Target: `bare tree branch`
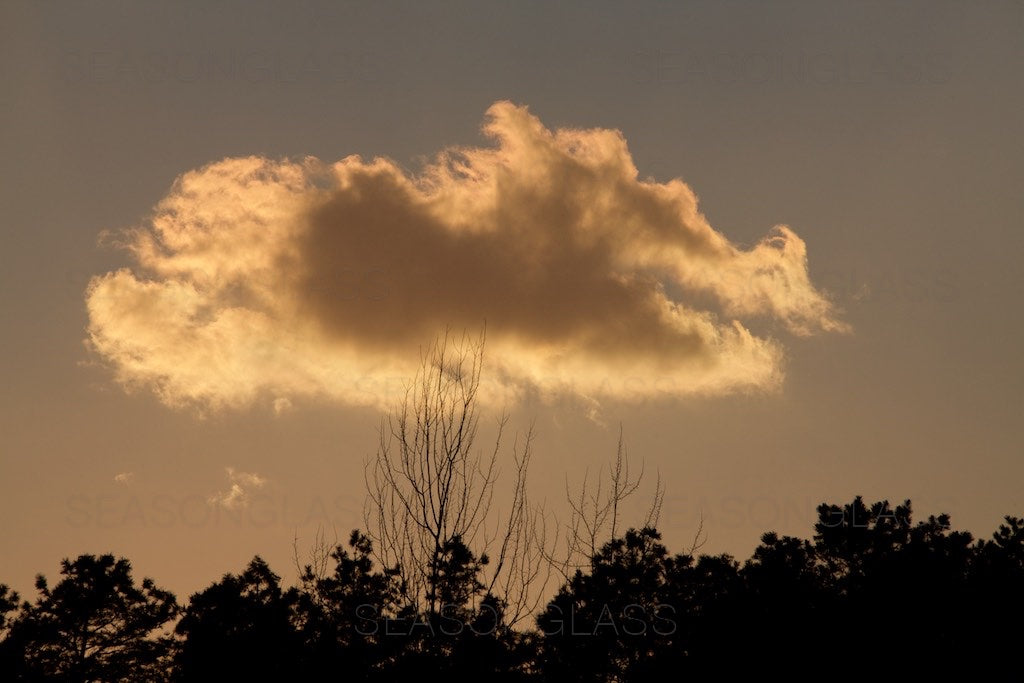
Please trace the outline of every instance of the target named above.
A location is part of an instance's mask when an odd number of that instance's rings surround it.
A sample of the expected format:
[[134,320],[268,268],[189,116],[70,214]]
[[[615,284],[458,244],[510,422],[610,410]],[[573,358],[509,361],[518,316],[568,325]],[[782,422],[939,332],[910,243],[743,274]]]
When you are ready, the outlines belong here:
[[526,481],[534,436],[532,425],[523,438],[517,437],[512,449],[514,472],[509,510],[504,515],[493,511],[503,439],[509,418],[503,414],[498,420],[494,446],[485,452],[476,447],[479,419],[477,407],[485,338],[483,333],[476,339],[453,339],[448,331],[421,355],[421,368],[406,390],[404,399],[380,424],[377,454],[366,462],[364,470],[367,492],[363,520],[379,563],[397,572],[404,601],[412,609],[436,611],[439,559],[452,541],[460,540],[484,566],[483,589],[506,604],[506,622],[511,625],[533,612],[547,581],[538,581],[544,571],[537,549],[538,539],[545,539],[546,515],[528,501]]
[[[567,478],[565,488],[569,513],[567,522],[561,526],[555,518],[556,537],[552,546],[559,547],[558,534],[564,533],[561,542],[562,550],[557,556],[545,547],[541,551],[541,558],[567,582],[577,570],[585,569],[604,543],[618,537],[621,531],[623,502],[638,491],[645,473],[643,461],[638,475],[632,476],[621,425],[615,459],[608,465],[608,481],[605,483],[604,472],[599,473],[595,481],[591,481],[589,470],[585,471],[578,492],[574,493]],[[658,525],[665,489],[659,473],[650,505],[642,523],[646,528]]]

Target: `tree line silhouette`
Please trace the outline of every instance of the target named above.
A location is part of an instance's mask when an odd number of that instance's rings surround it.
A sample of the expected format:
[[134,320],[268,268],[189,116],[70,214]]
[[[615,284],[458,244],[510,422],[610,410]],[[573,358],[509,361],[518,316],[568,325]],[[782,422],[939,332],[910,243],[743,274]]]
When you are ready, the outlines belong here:
[[63,561],[56,584],[39,575],[31,602],[0,584],[0,681],[401,681],[427,678],[456,681],[656,681],[777,673],[796,680],[891,675],[898,671],[949,676],[951,671],[996,671],[1019,678],[1017,656],[1024,638],[1024,519],[1008,516],[988,541],[954,529],[945,513],[914,523],[909,500],[893,507],[886,501],[819,505],[811,540],[766,532],[749,559],[701,553],[701,530],[684,552],[670,553],[656,527],[664,491],[658,483],[646,518],[623,531],[621,503],[639,488],[621,444],[608,472],[567,493],[568,516],[560,523],[527,496],[526,482],[532,439],[530,431],[513,445],[513,484],[505,516],[492,513],[503,420],[493,449],[484,453],[474,447],[483,337],[474,345],[452,347],[446,337],[430,349],[404,402],[381,423],[378,454],[366,463],[368,493],[363,530],[353,530],[346,544],[329,544],[319,535],[304,564],[295,552],[298,583],[288,587],[259,555],[237,574],[228,574],[182,602],[148,578],[136,581],[128,559],[88,554]]
[[84,555],[63,562],[56,585],[39,576],[35,601],[23,601],[5,585],[0,590],[0,679],[16,681],[162,681],[417,680],[428,673],[451,680],[542,681],[646,681],[780,667],[801,678],[899,663],[942,670],[1003,660],[1009,671],[1018,673],[1024,594],[1024,520],[1009,516],[989,540],[974,541],[970,533],[952,530],[946,514],[912,524],[910,501],[892,508],[886,501],[867,505],[859,497],[844,506],[821,504],[812,540],[766,533],[750,558],[741,563],[729,555],[670,554],[655,528],[630,529],[609,541],[550,598],[529,628],[512,629],[505,621],[503,601],[484,589],[479,558],[457,540],[446,546],[435,573],[436,608],[418,611],[402,603],[398,573],[372,561],[372,540],[358,531],[331,552],[332,571],[317,577],[308,565],[298,586],[287,587],[259,556],[238,574],[228,574],[182,603],[148,578],[136,582],[128,560],[110,555]]

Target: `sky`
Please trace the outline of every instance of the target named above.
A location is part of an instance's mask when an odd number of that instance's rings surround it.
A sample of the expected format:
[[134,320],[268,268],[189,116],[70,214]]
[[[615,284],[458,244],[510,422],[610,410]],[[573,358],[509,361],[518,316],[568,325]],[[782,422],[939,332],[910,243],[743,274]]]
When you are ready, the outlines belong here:
[[703,519],[704,551],[747,557],[765,530],[810,537],[818,503],[911,499],[917,516],[950,512],[954,526],[987,537],[1006,514],[1024,515],[1024,325],[1020,318],[1024,148],[1024,8],[1018,3],[889,2],[387,3],[4,3],[0,12],[0,302],[0,581],[29,594],[35,573],[56,574],[61,557],[113,551],[178,595],[188,595],[260,554],[288,581],[319,528],[341,540],[362,523],[364,462],[376,452],[378,425],[435,334],[446,329],[487,334],[480,444],[486,449],[501,411],[509,412],[508,439],[534,425],[530,495],[556,511],[570,488],[608,465],[620,435],[646,482],[627,510],[639,521],[657,475],[666,488],[659,528],[671,550],[688,548]]

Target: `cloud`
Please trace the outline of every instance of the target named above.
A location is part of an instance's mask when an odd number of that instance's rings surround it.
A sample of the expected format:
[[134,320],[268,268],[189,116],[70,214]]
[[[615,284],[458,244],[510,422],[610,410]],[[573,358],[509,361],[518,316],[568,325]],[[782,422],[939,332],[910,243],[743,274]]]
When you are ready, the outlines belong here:
[[114,482],[124,485],[129,485],[133,481],[135,476],[133,472],[122,472],[114,475]]
[[257,474],[238,471],[231,467],[226,467],[225,469],[230,485],[229,489],[212,494],[208,499],[210,505],[222,507],[226,509],[236,509],[246,506],[251,500],[251,491],[263,488],[267,482],[265,478]]
[[324,397],[352,404],[387,405],[419,365],[418,350],[446,328],[476,330],[486,323],[488,395],[570,395],[590,401],[775,389],[783,377],[783,349],[779,340],[751,332],[750,320],[776,321],[796,335],[846,330],[826,296],[809,282],[805,242],[787,226],[777,226],[753,249],[740,249],[708,224],[691,189],[678,178],[664,183],[640,179],[621,133],[613,130],[548,129],[524,107],[500,101],[489,108],[483,130],[492,146],[447,148],[415,175],[387,159],[277,160],[255,157],[226,159],[180,176],[147,222],[125,235],[134,265],[92,278],[87,291],[88,345],[109,363],[126,388],[150,388],[169,406],[242,407],[267,396],[279,413],[297,396]]

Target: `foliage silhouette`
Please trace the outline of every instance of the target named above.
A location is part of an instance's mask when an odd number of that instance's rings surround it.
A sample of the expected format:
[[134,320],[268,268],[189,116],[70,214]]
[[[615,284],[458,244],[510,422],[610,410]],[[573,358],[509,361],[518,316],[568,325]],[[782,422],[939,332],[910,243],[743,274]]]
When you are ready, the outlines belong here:
[[51,589],[45,577],[40,574],[36,580],[37,598],[34,604],[24,603],[5,641],[17,678],[23,680],[86,681],[166,681],[170,671],[170,635],[162,632],[179,610],[173,594],[158,588],[149,577],[136,587],[128,560],[106,555],[82,555],[73,561],[66,559],[61,564],[61,580]]
[[536,629],[512,628],[503,599],[487,589],[487,557],[477,554],[457,535],[449,537],[423,573],[430,600],[413,606],[403,596],[400,571],[376,563],[372,539],[357,531],[327,555],[333,567],[309,564],[301,570],[298,585],[288,589],[258,556],[238,575],[228,575],[190,598],[170,639],[165,631],[179,611],[173,596],[146,579],[136,588],[126,559],[86,555],[62,563],[62,579],[52,590],[40,576],[36,603],[23,602],[5,586],[0,586],[0,679],[25,681],[232,680],[416,680],[428,673],[454,681],[637,681],[761,673],[772,668],[796,679],[878,674],[881,666],[923,677],[971,666],[975,674],[999,667],[1004,675],[1016,676],[1015,656],[1022,634],[1018,621],[1024,607],[1024,520],[1009,516],[990,538],[975,542],[969,533],[953,530],[947,514],[913,522],[910,501],[892,507],[886,500],[868,505],[859,497],[844,505],[820,505],[810,540],[768,532],[743,564],[728,555],[670,554],[655,527],[629,529],[595,549],[587,566],[576,570],[536,616]]
[[993,654],[993,659],[1008,658],[1020,650],[1021,640],[1024,636],[1024,627],[1019,626],[1021,617],[1024,612],[1024,519],[1007,515],[990,540],[980,541],[974,551],[972,570],[968,578],[970,606],[965,620],[970,626],[967,639],[978,652],[984,649]]
[[394,613],[398,598],[396,572],[374,569],[372,541],[359,531],[353,531],[349,540],[349,550],[339,545],[329,555],[335,562],[333,573],[319,576],[312,565],[306,565],[301,574],[301,586],[294,607],[294,620],[304,645],[304,656],[301,668],[304,678],[333,675],[342,670],[350,680],[376,680],[396,654],[400,643],[385,638],[378,624],[378,619]]
[[8,637],[13,619],[7,615],[16,614],[20,601],[20,595],[5,584],[0,584],[0,672],[14,672],[18,667],[19,659],[14,651],[14,642]]
[[296,589],[282,590],[279,578],[258,555],[240,575],[227,574],[220,581],[193,595],[175,630],[182,640],[176,659],[176,679],[183,681],[216,680],[285,680],[294,673],[300,663],[301,639],[292,621],[292,607],[298,597]]
[[0,584],[0,635],[6,634],[8,626],[8,614],[16,610],[20,601],[20,598],[17,592],[13,591],[6,584]]
[[405,604],[381,626],[401,646],[384,668],[390,680],[408,680],[421,676],[423,671],[431,671],[450,680],[476,680],[482,677],[497,681],[524,680],[524,667],[530,657],[524,654],[524,638],[506,624],[505,601],[488,591],[483,581],[487,557],[478,558],[457,535],[446,541],[430,570],[428,589],[431,599],[424,608],[415,609]]
[[640,530],[629,529],[622,538],[616,538],[606,543],[592,559],[589,573],[578,570],[567,585],[563,586],[536,621],[544,636],[540,659],[541,669],[548,679],[569,681],[642,680],[643,659],[651,657],[651,652],[669,647],[677,634],[676,609],[668,600],[668,576],[673,570],[673,564],[655,529],[645,528]]

